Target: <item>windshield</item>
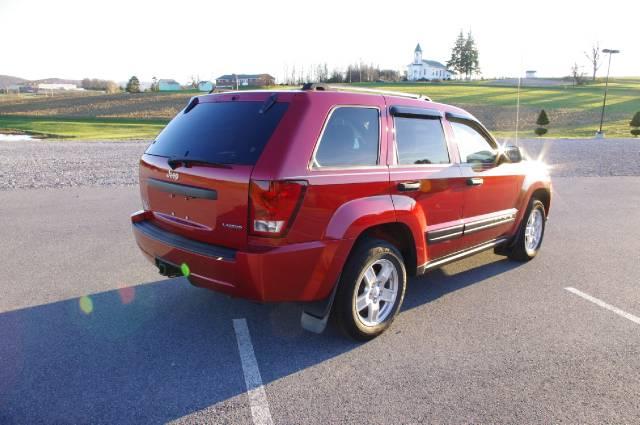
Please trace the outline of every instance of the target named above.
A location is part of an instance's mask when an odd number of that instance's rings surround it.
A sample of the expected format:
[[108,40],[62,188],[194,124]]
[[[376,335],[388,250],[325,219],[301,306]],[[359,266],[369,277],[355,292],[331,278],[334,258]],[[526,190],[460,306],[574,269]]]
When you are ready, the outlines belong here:
[[149,147],[146,152],[148,154],[168,157],[195,158],[216,163],[254,165],[258,159],[266,143],[279,123],[287,108],[288,103],[276,103],[265,112],[259,113],[264,102],[218,102],[216,103],[199,103],[187,113],[181,112],[168,124]]

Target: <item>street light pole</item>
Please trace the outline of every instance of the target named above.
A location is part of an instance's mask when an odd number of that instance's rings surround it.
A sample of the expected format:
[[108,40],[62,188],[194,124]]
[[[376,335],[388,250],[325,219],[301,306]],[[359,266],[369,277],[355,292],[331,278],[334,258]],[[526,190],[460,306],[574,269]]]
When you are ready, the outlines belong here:
[[603,53],[608,53],[609,57],[605,87],[604,95],[603,100],[599,130],[595,135],[599,137],[603,137],[602,127],[603,125],[604,116],[607,96],[609,75],[612,55],[620,52],[619,50],[611,49],[603,49]]

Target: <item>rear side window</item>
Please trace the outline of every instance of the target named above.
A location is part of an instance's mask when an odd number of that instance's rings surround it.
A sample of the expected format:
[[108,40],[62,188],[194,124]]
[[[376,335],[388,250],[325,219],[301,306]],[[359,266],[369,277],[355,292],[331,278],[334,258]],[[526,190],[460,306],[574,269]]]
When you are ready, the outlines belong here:
[[409,118],[401,117],[394,118],[395,125],[397,152],[397,156],[398,164],[404,165],[417,164],[446,164],[450,162],[446,141],[443,128],[440,119]]
[[187,113],[181,112],[164,128],[147,150],[147,154],[169,157],[189,157],[218,163],[255,165],[264,147],[287,109],[288,103],[275,103],[262,114],[259,112],[264,102],[251,102],[237,101],[235,102],[199,103]]
[[333,111],[326,125],[317,149],[313,163],[314,167],[335,167],[368,166],[376,165],[378,161],[379,141],[379,109],[358,107],[339,107]]

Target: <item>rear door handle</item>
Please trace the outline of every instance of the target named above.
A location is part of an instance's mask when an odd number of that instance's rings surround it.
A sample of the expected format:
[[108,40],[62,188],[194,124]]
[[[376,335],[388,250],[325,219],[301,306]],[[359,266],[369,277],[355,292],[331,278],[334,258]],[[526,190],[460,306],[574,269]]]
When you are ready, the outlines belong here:
[[473,177],[475,178],[468,178],[466,181],[467,185],[472,186],[482,185],[484,180],[481,178]]
[[404,182],[398,183],[398,190],[401,191],[415,191],[419,190],[421,185],[419,181],[415,182]]

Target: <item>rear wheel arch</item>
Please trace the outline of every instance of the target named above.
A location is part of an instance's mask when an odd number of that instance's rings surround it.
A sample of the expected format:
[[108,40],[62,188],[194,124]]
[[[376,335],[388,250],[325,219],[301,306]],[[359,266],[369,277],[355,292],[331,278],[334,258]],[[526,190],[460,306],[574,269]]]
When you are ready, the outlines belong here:
[[396,247],[403,257],[407,273],[412,276],[416,275],[417,265],[417,258],[415,242],[413,235],[410,229],[406,224],[399,222],[388,222],[371,226],[360,233],[355,241],[351,250],[352,253],[364,240],[377,239],[383,240]]
[[343,204],[334,212],[327,225],[324,237],[331,239],[355,239],[360,234],[368,228],[381,222],[395,221],[395,211],[391,198],[387,195],[372,196],[354,199]]

